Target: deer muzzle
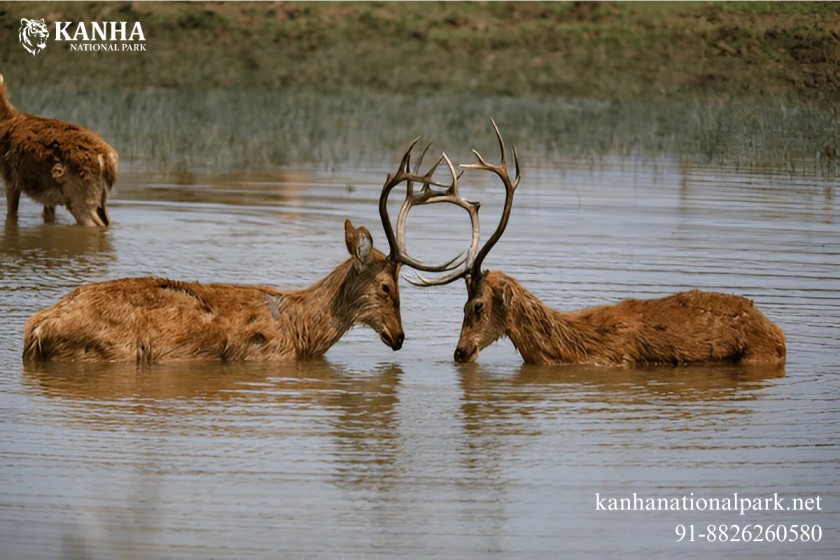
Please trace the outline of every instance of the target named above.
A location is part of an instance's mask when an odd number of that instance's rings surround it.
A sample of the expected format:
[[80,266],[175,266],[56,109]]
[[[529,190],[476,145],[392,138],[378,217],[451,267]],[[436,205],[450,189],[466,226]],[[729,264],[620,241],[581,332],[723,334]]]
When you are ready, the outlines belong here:
[[397,335],[392,335],[386,331],[383,331],[380,335],[381,340],[387,345],[393,349],[391,350],[397,351],[401,349],[405,338],[404,333],[401,331],[396,334]]
[[473,362],[477,359],[478,353],[478,346],[473,346],[469,348],[459,345],[456,349],[454,355],[454,360],[459,363],[466,363]]

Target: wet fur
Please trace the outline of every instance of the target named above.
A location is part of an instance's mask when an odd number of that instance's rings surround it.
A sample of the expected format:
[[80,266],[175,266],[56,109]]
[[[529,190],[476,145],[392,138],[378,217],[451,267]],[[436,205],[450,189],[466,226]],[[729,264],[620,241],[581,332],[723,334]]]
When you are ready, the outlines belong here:
[[[313,286],[298,291],[281,291],[270,287],[184,282],[152,277],[123,279],[90,284],[75,289],[55,305],[32,316],[25,326],[23,359],[27,363],[47,360],[66,361],[155,362],[197,360],[220,360],[224,361],[297,359],[322,355],[355,324],[366,324],[378,332],[386,343],[398,350],[403,340],[397,285],[398,269],[380,252],[371,247],[367,262],[361,262],[358,255],[350,258]],[[347,230],[349,249],[353,234],[367,229],[351,230]],[[388,294],[382,290],[382,284],[389,284]]]
[[117,178],[119,157],[113,148],[93,132],[77,125],[17,112],[10,102],[3,80],[0,75],[0,172],[6,185],[7,215],[8,219],[16,219],[20,195],[24,193],[44,205],[44,222],[55,221],[55,206],[66,206],[79,224],[89,226],[107,226],[110,222],[107,210],[107,200]]
[[[784,333],[755,307],[752,301],[741,296],[693,290],[654,300],[629,299],[618,303],[565,313],[549,308],[513,278],[500,272],[487,272],[474,291],[475,295],[467,305],[458,350],[474,360],[480,350],[504,335],[508,337],[526,362],[538,364],[589,364],[601,366],[629,366],[645,364],[681,365],[726,362],[741,364],[768,364],[784,366],[786,350]],[[478,300],[484,301],[484,308],[477,318],[473,312]]]

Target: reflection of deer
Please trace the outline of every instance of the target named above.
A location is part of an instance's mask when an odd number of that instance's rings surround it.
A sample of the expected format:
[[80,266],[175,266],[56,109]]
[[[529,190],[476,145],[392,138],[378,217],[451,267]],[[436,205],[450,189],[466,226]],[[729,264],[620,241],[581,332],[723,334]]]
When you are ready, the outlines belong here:
[[[275,360],[305,358],[323,354],[354,325],[363,324],[373,328],[387,345],[396,350],[401,348],[404,338],[399,305],[398,276],[401,263],[412,261],[406,254],[403,237],[394,234],[387,212],[387,198],[394,187],[403,182],[411,182],[413,175],[400,172],[387,178],[380,199],[380,215],[392,252],[387,256],[375,249],[369,231],[345,221],[345,241],[351,257],[310,288],[296,291],[280,291],[269,287],[182,282],[159,278],[130,278],[85,285],[74,290],[55,305],[32,316],[26,326],[24,338],[24,361],[55,360],[119,361],[240,360]],[[409,156],[407,152],[399,169],[404,170]]]
[[26,274],[32,276],[48,272],[54,275],[60,275],[71,269],[74,275],[102,275],[109,264],[116,259],[111,237],[102,230],[90,228],[19,227],[18,223],[6,221],[0,234],[0,253],[15,257],[3,261],[4,272],[11,274]]
[[110,222],[107,210],[107,199],[116,179],[118,168],[118,153],[96,134],[77,125],[17,112],[9,100],[2,76],[0,74],[0,171],[6,184],[7,218],[16,220],[21,192],[44,205],[44,222],[55,222],[55,205],[65,205],[79,224],[87,226],[107,226]]
[[231,363],[219,362],[188,362],[157,364],[84,362],[61,363],[41,362],[24,365],[23,378],[26,385],[49,397],[67,398],[99,403],[104,406],[131,400],[164,402],[189,398],[200,410],[202,401],[225,401],[242,399],[244,394],[252,403],[254,398],[267,402],[278,402],[293,408],[297,405],[338,409],[370,409],[354,417],[353,421],[360,422],[367,416],[371,426],[376,424],[377,416],[388,413],[389,403],[397,402],[396,394],[402,371],[397,365],[381,365],[362,375],[357,375],[323,358],[280,364],[269,362]]
[[[560,371],[553,365],[531,364],[523,363],[512,375],[498,376],[478,362],[459,367],[459,379],[464,394],[462,410],[476,423],[509,426],[504,417],[522,415],[530,418],[536,408],[548,415],[588,402],[638,408],[641,404],[701,401],[706,405],[721,400],[731,400],[740,393],[752,393],[769,384],[772,380],[784,377],[784,370],[773,366],[753,366],[722,364],[699,365],[688,368],[675,368],[663,365],[645,365],[629,370],[623,367],[605,367],[581,364],[568,365]],[[698,407],[693,411],[701,415],[712,414],[714,408]],[[605,409],[601,405],[588,410],[596,413]],[[650,384],[651,376],[656,376],[656,383]]]
[[514,149],[515,179],[509,177],[503,139],[493,122],[501,152],[501,163],[496,165],[489,164],[474,150],[479,162],[463,167],[492,172],[500,178],[505,188],[506,198],[500,223],[486,243],[476,254],[477,222],[473,220],[473,243],[463,265],[444,277],[433,280],[419,278],[419,285],[441,285],[459,278],[465,278],[468,295],[460,338],[455,354],[456,362],[475,361],[480,350],[503,336],[508,336],[526,362],[541,364],[577,363],[604,366],[631,366],[639,364],[669,364],[673,365],[716,362],[784,364],[786,351],[784,334],[744,297],[694,290],[654,300],[626,300],[619,303],[565,313],[551,309],[523,287],[517,280],[501,272],[481,272],[482,262],[505,230],[511,211],[514,193],[520,181],[518,158]]

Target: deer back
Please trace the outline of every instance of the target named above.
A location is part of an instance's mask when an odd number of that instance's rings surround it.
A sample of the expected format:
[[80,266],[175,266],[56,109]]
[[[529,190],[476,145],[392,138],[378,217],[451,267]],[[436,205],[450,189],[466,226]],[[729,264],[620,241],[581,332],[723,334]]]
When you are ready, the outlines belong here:
[[694,290],[652,300],[629,299],[612,305],[604,305],[566,313],[548,307],[511,277],[497,272],[486,274],[465,308],[465,317],[456,357],[462,361],[475,360],[479,350],[503,335],[509,337],[526,362],[547,364],[558,363],[584,363],[609,366],[624,366],[642,364],[658,364],[673,365],[722,362],[784,365],[786,349],[784,333],[746,298],[735,295]]
[[294,348],[282,334],[282,309],[284,293],[270,288],[220,284],[205,284],[174,281],[162,278],[132,278],[85,285],[75,289],[54,306],[32,316],[26,325],[24,361],[52,359],[63,360],[119,361],[212,360],[229,360],[255,358],[271,353],[291,354]]

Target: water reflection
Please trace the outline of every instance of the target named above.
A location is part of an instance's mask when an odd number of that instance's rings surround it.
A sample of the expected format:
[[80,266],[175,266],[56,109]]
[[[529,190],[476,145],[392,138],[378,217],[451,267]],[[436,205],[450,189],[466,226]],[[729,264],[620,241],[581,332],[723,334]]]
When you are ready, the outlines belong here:
[[[354,372],[323,359],[276,364],[246,363],[155,364],[151,365],[77,363],[44,363],[24,367],[23,380],[26,386],[48,397],[69,400],[72,406],[52,409],[67,421],[89,424],[92,429],[152,428],[177,431],[196,430],[212,435],[222,426],[224,435],[253,436],[272,431],[271,422],[296,430],[302,428],[307,436],[327,430],[348,454],[361,453],[374,457],[394,440],[395,412],[402,369],[394,364],[380,366],[370,372]],[[188,422],[178,425],[178,417],[189,418]],[[369,461],[364,455],[357,462]],[[352,471],[355,458],[347,468]]]
[[[49,397],[57,397],[98,404],[120,404],[126,401],[138,403],[179,401],[206,402],[240,400],[292,404],[312,403],[329,408],[370,406],[369,413],[375,417],[382,403],[372,396],[382,393],[392,395],[402,372],[397,365],[384,366],[371,374],[360,374],[330,363],[325,359],[310,360],[273,363],[252,362],[238,363],[213,362],[158,364],[137,364],[66,362],[46,362],[24,366],[23,380],[26,385]],[[355,395],[360,392],[370,391],[370,395]]]
[[371,489],[378,492],[391,487],[397,474],[400,451],[400,424],[398,411],[400,382],[403,374],[401,366],[394,364],[382,367],[368,375],[354,379],[352,390],[337,392],[330,406],[338,411],[330,420],[331,434],[335,442],[337,456],[343,459],[335,465],[334,485],[352,490]]
[[41,275],[63,277],[67,276],[78,277],[103,272],[116,258],[110,231],[104,229],[50,224],[24,225],[7,221],[4,226],[0,243],[0,280],[19,278],[21,274],[32,280],[38,281]]
[[[193,542],[191,534],[209,529],[208,523],[231,527],[230,508],[224,497],[230,491],[250,504],[245,516],[258,527],[256,534],[262,550],[269,550],[275,532],[263,532],[263,522],[287,511],[305,529],[317,525],[327,513],[311,490],[323,481],[350,492],[377,492],[395,471],[398,397],[403,370],[398,364],[377,364],[369,372],[321,360],[282,363],[129,365],[125,364],[46,363],[24,368],[23,383],[30,393],[48,399],[38,420],[62,425],[67,433],[82,432],[72,447],[86,461],[119,466],[109,479],[101,480],[95,494],[107,497],[109,489],[122,494],[123,507],[112,509],[106,502],[72,510],[72,522],[62,528],[61,555],[69,557],[127,557],[150,557],[149,535],[166,534]],[[162,524],[175,510],[186,516],[174,527]],[[202,491],[211,481],[218,494]],[[106,447],[95,443],[103,437],[112,443]],[[284,539],[294,541],[297,537],[286,530]],[[95,438],[82,435],[86,432],[99,433]],[[76,463],[65,467],[72,474]],[[217,543],[214,554],[225,548]],[[198,518],[186,514],[200,512]]]
[[671,402],[681,404],[692,403],[709,404],[719,401],[753,400],[760,390],[771,385],[774,380],[784,378],[784,368],[761,366],[724,365],[679,367],[653,366],[630,368],[608,368],[581,365],[553,366],[522,364],[515,375],[485,367],[478,363],[458,365],[463,396],[463,409],[467,417],[479,419],[486,412],[476,407],[489,405],[495,409],[494,416],[512,414],[528,409],[530,413],[536,403],[541,403],[540,410],[552,404],[556,406],[583,405],[587,403],[627,406],[663,405]]
[[270,176],[251,175],[247,176],[203,177],[199,180],[195,177],[185,180],[180,177],[136,175],[127,177],[121,184],[120,193],[120,201],[137,201],[163,203],[210,205],[239,206],[273,206],[292,209],[302,207],[312,185],[317,184],[318,178],[316,174],[303,171],[282,170]]
[[[836,218],[836,209],[834,205],[834,192],[837,186],[833,178],[818,180],[811,177],[792,176],[787,174],[757,173],[744,174],[735,169],[722,170],[718,167],[693,164],[682,161],[675,170],[679,171],[679,200],[676,210],[683,216],[695,216],[724,221],[731,221],[733,225],[743,225],[743,212],[748,211],[759,211],[763,227],[789,223],[794,216],[805,223],[815,223],[832,224]],[[737,186],[733,189],[721,188],[723,186]],[[666,168],[665,175],[667,180],[670,170]]]
[[755,400],[785,374],[783,369],[769,367],[728,365],[709,367],[654,367],[630,369],[583,366],[544,366],[524,364],[514,376],[475,364],[458,365],[462,393],[461,409],[471,448],[504,446],[507,439],[539,434],[545,427],[545,421],[558,417],[569,417],[569,428],[582,432],[613,429],[622,430],[627,426],[647,425],[663,431],[700,432],[708,428],[707,418],[721,423],[752,412]]
[[[739,432],[756,414],[755,401],[765,397],[773,401],[772,387],[786,374],[777,368],[750,368],[739,366],[670,368],[611,369],[586,366],[542,366],[525,364],[512,374],[507,368],[488,368],[478,363],[458,365],[463,436],[459,457],[467,479],[480,486],[486,508],[482,520],[486,534],[499,535],[513,523],[510,504],[519,501],[518,488],[536,488],[531,508],[555,516],[552,520],[539,517],[534,521],[537,535],[554,537],[555,525],[576,526],[591,533],[593,526],[603,521],[586,517],[590,510],[589,497],[607,485],[630,476],[627,487],[640,484],[632,481],[657,468],[676,474],[707,458],[708,449],[726,448],[728,458],[742,460],[732,449],[754,449],[757,441],[739,437]],[[719,432],[732,432],[729,440],[722,444]]]
[[139,402],[146,401],[184,399],[213,400],[228,400],[239,389],[246,388],[248,383],[264,382],[269,375],[280,367],[290,375],[306,375],[307,371],[331,373],[328,364],[293,363],[270,367],[266,364],[194,363],[154,364],[85,363],[80,362],[45,362],[24,367],[24,383],[50,397],[59,397],[95,403],[116,403],[127,399]]

